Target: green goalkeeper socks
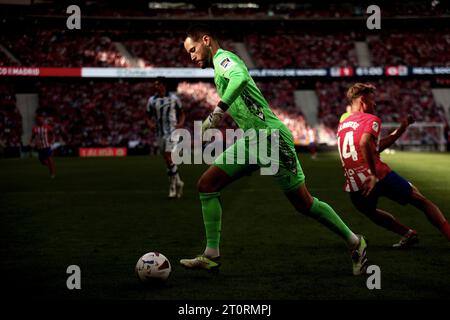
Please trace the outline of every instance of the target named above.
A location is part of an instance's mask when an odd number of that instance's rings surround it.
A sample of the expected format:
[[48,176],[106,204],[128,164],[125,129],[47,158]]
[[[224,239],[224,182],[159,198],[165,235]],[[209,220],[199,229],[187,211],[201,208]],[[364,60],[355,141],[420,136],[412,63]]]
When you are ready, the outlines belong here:
[[214,248],[218,249],[219,247],[221,227],[221,221],[222,209],[221,204],[219,199],[220,195],[220,192],[216,192],[212,193],[200,193],[200,197],[202,208],[203,219],[205,227],[207,242],[207,248]]
[[[200,198],[202,207],[202,211],[206,234],[207,242],[207,248],[215,249],[219,249],[221,226],[222,207],[219,199],[220,195],[220,192],[215,192],[213,193],[200,193]],[[313,203],[310,209],[309,216],[317,220],[338,235],[345,239],[350,246],[357,244],[359,240],[356,236],[346,225],[332,208],[326,203],[320,201],[315,197]]]
[[358,243],[358,239],[354,233],[350,230],[333,209],[326,203],[314,198],[313,204],[310,209],[309,216],[317,220],[347,241],[351,246],[354,242]]

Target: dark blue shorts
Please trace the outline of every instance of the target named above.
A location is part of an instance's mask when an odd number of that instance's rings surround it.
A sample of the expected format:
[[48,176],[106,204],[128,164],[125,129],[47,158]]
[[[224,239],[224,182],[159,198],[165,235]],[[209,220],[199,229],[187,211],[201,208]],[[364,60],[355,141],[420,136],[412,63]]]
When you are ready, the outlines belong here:
[[384,196],[392,200],[404,205],[408,203],[413,189],[410,183],[405,179],[392,170],[381,180],[377,184],[375,188],[376,193],[380,196]]
[[39,160],[41,161],[45,161],[46,160],[52,155],[52,151],[51,148],[41,148],[43,149],[38,149]]
[[398,203],[403,205],[407,204],[410,200],[413,189],[411,184],[405,179],[392,170],[384,178],[377,182],[375,187],[369,197],[364,197],[360,191],[356,192],[351,192],[350,197],[355,206],[359,208],[360,207],[375,209],[377,205],[378,198],[382,196],[386,197]]

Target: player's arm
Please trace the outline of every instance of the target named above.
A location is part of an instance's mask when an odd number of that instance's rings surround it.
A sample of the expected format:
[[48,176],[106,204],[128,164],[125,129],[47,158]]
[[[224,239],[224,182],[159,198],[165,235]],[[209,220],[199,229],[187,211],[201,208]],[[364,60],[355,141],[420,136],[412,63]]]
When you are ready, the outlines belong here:
[[363,186],[362,193],[364,196],[368,196],[374,188],[377,181],[376,172],[376,145],[374,136],[371,134],[366,132],[362,134],[360,141],[360,147],[363,157],[369,168],[372,174],[368,176]]
[[221,100],[226,106],[230,106],[240,95],[247,85],[250,80],[250,76],[247,70],[241,66],[236,64],[231,66],[230,70],[226,71],[225,75],[229,80],[227,88],[223,95]]
[[145,121],[148,128],[152,130],[155,128],[154,115],[154,111],[152,100],[153,102],[152,98],[150,98],[147,103],[146,108],[146,114]]
[[148,115],[145,119],[146,124],[149,129],[153,130],[155,127],[155,122],[153,118],[149,116]]
[[224,75],[229,81],[227,88],[222,97],[220,101],[213,111],[204,122],[202,126],[203,130],[216,127],[220,122],[224,114],[227,110],[242,92],[245,88],[250,80],[250,76],[247,70],[243,67],[225,56],[224,56],[222,60],[229,59],[229,64],[224,66],[223,68],[225,72]]
[[395,141],[401,137],[401,136],[406,130],[408,126],[415,122],[415,120],[413,116],[408,116],[407,118],[402,120],[400,126],[390,134],[384,138],[380,139],[379,147],[379,151],[380,153],[391,146]]

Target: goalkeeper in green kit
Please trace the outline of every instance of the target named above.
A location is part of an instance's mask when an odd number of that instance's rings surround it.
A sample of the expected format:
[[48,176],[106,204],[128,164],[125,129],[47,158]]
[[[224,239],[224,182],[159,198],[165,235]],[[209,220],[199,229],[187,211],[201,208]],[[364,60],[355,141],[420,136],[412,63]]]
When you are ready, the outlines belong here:
[[[305,178],[296,153],[291,132],[274,114],[250,75],[243,61],[236,55],[231,52],[221,49],[215,36],[207,26],[192,26],[188,31],[184,43],[184,47],[193,62],[197,64],[203,69],[210,67],[214,68],[214,81],[221,100],[202,125],[202,131],[218,126],[225,112],[229,113],[239,127],[246,132],[250,130],[264,130],[268,132],[278,131],[279,154],[275,154],[276,159],[270,159],[279,163],[278,170],[274,174],[277,183],[297,211],[315,219],[341,237],[347,244],[351,254],[354,275],[364,274],[367,267],[366,249],[367,245],[363,236],[354,234],[328,204],[311,196],[305,184]],[[219,249],[222,209],[220,199],[220,191],[233,181],[255,170],[255,165],[235,161],[231,164],[224,159],[235,159],[239,157],[237,150],[243,147],[248,158],[249,148],[249,138],[242,138],[225,150],[204,173],[198,181],[198,186],[207,240],[206,247],[203,253],[191,259],[181,259],[180,262],[185,268],[196,269],[217,270],[220,266],[220,253]],[[257,166],[261,163],[262,159],[258,159]]]

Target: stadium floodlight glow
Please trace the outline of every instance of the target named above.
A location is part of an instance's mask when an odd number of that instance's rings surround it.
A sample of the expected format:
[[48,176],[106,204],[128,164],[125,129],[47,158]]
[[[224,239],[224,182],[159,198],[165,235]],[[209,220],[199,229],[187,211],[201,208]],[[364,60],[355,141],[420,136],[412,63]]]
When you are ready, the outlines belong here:
[[189,3],[183,2],[149,2],[148,4],[148,8],[153,10],[154,9],[195,9],[194,5]]
[[244,8],[257,9],[259,8],[259,5],[255,3],[217,3],[216,6],[221,9],[234,9],[238,8],[240,9]]

